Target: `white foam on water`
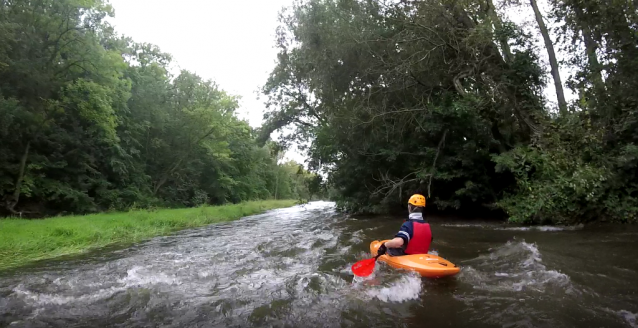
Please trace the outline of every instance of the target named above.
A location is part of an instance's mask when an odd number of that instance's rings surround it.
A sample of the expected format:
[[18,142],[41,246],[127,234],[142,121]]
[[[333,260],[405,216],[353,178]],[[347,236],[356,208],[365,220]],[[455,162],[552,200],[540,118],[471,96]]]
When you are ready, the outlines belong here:
[[497,228],[494,230],[498,230],[515,231],[528,231],[532,229],[529,227],[508,227],[506,228]]
[[351,267],[353,264],[354,263],[350,263],[340,268],[335,269],[334,271],[344,274],[350,275],[354,277],[353,283],[355,283],[359,277],[355,276],[354,275],[354,274]]
[[351,237],[349,241],[352,244],[358,244],[364,241],[363,240],[362,238],[363,236],[363,230],[359,230],[355,232],[354,232]]
[[[59,305],[63,305],[77,303],[83,304],[96,302],[112,296],[116,293],[127,289],[123,287],[113,287],[96,291],[94,293],[77,296],[69,296],[32,292],[25,289],[20,285],[13,289],[13,293],[19,298],[23,300],[26,303],[34,306],[50,304]],[[41,309],[35,309],[36,313]]]
[[305,204],[299,206],[305,209],[308,210],[324,209],[329,206],[333,208],[336,204],[335,202],[325,201],[315,201]]
[[480,224],[441,224],[438,226],[449,227],[468,228],[483,228],[484,226]]
[[617,312],[627,323],[628,323],[630,327],[634,328],[638,328],[638,323],[637,319],[638,313],[633,313],[626,310],[621,310]]
[[421,277],[414,274],[407,274],[401,276],[398,280],[391,283],[387,286],[381,287],[374,287],[366,290],[366,295],[371,298],[375,298],[383,302],[397,302],[399,303],[411,300],[419,299],[422,288],[422,282]]
[[319,239],[325,241],[330,241],[336,239],[336,237],[334,234],[327,232],[324,231],[324,232],[317,234],[316,233],[313,237],[316,239]]
[[618,310],[618,311],[607,307],[603,307],[599,309],[609,314],[617,316],[625,323],[627,324],[627,327],[636,328],[638,328],[638,313],[634,313],[626,310]]
[[522,280],[511,285],[513,290],[519,292],[525,290],[533,290],[539,292],[544,292],[549,285],[554,285],[560,287],[566,287],[570,282],[569,277],[562,273],[552,270],[541,272],[528,272],[524,275],[522,275]]
[[211,276],[214,276],[216,273],[213,271],[208,270],[204,270],[197,273],[197,276],[200,278],[207,278]]
[[566,227],[548,226],[540,226],[535,228],[540,231],[557,231],[574,230],[570,228],[572,227]]
[[580,224],[575,226],[537,226],[515,227],[499,227],[494,230],[517,231],[534,231],[549,232],[568,231],[572,231],[584,229],[584,225]]
[[548,232],[567,231],[571,231],[583,229],[585,227],[582,224],[574,226],[521,226],[509,227],[500,225],[492,224],[486,224],[488,225],[480,224],[441,224],[440,226],[446,227],[463,228],[474,228],[489,229],[507,231],[535,231]]
[[343,247],[339,247],[337,251],[337,254],[344,255],[350,252],[352,246],[341,246]]
[[534,291],[542,293],[551,287],[566,291],[572,291],[572,286],[569,276],[555,270],[549,270],[542,262],[541,254],[536,245],[524,242],[509,242],[489,253],[469,261],[469,265],[462,269],[459,278],[472,285],[474,289],[484,290],[492,292],[509,292]]
[[[181,285],[180,280],[162,273],[155,273],[144,267],[135,266],[127,271],[127,276],[116,281],[118,282],[106,289],[104,283],[86,283],[78,281],[79,277],[74,277],[68,280],[59,278],[52,281],[53,285],[67,285],[72,293],[60,294],[30,291],[22,284],[18,285],[12,290],[14,296],[33,306],[39,306],[48,304],[59,305],[93,303],[110,297],[117,293],[132,288],[160,284]],[[75,287],[87,287],[92,289],[91,293],[84,292],[80,295],[72,295]],[[80,283],[84,285],[79,286]]]
[[528,250],[530,254],[527,259],[523,262],[523,266],[527,268],[534,265],[539,265],[543,267],[540,269],[545,269],[545,266],[541,264],[541,256],[539,251],[536,245],[529,244],[525,242],[521,242],[521,246]]
[[127,276],[123,278],[118,280],[121,284],[122,283],[127,287],[137,287],[160,284],[178,285],[182,283],[178,278],[174,277],[170,277],[163,273],[151,272],[148,268],[137,266],[135,266],[128,270],[127,271]]
[[539,308],[539,303],[544,304],[543,299],[562,300],[581,296],[582,292],[573,285],[569,276],[547,267],[543,260],[541,252],[536,244],[528,243],[521,241],[512,241],[492,249],[487,253],[471,260],[462,262],[461,273],[455,277],[472,289],[462,288],[463,292],[455,293],[454,298],[464,303],[475,320],[492,323],[505,327],[561,327],[553,319],[561,316],[562,307],[547,307],[543,305]]
[[[306,213],[299,208],[274,210],[261,215],[253,216],[229,223],[206,227],[189,232],[158,238],[136,249],[128,256],[104,263],[90,264],[69,272],[56,273],[43,277],[26,274],[21,285],[11,283],[6,303],[14,307],[22,307],[20,319],[40,317],[45,319],[72,315],[91,317],[103,315],[103,313],[80,313],[79,308],[103,303],[123,311],[133,301],[136,312],[124,325],[132,325],[138,315],[144,318],[145,312],[162,311],[159,316],[191,314],[200,306],[207,307],[221,300],[225,311],[229,310],[238,323],[243,321],[242,315],[275,299],[287,300],[297,297],[299,305],[314,302],[318,297],[322,299],[329,295],[328,302],[341,302],[343,294],[350,292],[346,279],[334,274],[317,274],[326,252],[336,247],[342,234],[328,222],[316,219],[331,214],[324,201],[305,205]],[[269,256],[272,250],[293,249],[295,253],[290,257]],[[142,288],[144,296],[139,299],[129,299],[121,294]],[[0,318],[6,313],[5,309],[0,309]],[[361,258],[370,258],[369,254],[362,253]],[[0,291],[6,287],[0,284]],[[149,305],[142,304],[148,299]],[[221,324],[219,320],[212,325]],[[0,307],[5,304],[2,299]]]

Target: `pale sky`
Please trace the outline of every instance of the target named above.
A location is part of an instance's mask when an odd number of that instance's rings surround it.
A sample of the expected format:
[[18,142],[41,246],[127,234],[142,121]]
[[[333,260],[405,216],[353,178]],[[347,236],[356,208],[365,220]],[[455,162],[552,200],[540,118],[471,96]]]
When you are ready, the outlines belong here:
[[[547,51],[531,6],[528,1],[521,1],[521,6],[510,6],[504,11],[506,16],[512,21],[534,37],[533,43],[536,47],[536,52],[539,56],[543,66],[547,73],[545,76],[546,80],[546,86],[544,90],[544,95],[554,108],[557,109],[557,99],[554,81],[550,73],[550,66]],[[537,4],[544,18],[544,22],[549,30],[550,37],[554,43],[554,48],[559,64],[559,70],[564,91],[567,102],[577,99],[578,95],[572,92],[566,85],[570,74],[574,74],[576,72],[574,68],[560,63],[561,59],[567,58],[571,55],[560,49],[560,45],[556,43],[557,36],[553,29],[558,26],[550,19],[549,20],[551,8],[547,0],[537,0]]]
[[[282,8],[292,4],[293,0],[169,0],[109,0],[115,11],[115,19],[108,19],[115,27],[118,33],[131,37],[137,42],[147,42],[159,46],[163,52],[170,53],[180,69],[186,69],[197,74],[206,79],[212,79],[224,90],[231,94],[241,96],[239,116],[247,120],[254,127],[260,126],[262,122],[265,98],[257,99],[259,88],[266,82],[270,72],[275,66],[277,50],[275,46],[275,34],[278,24],[278,15]],[[288,152],[286,157],[300,162],[304,162],[304,157],[294,150]]]

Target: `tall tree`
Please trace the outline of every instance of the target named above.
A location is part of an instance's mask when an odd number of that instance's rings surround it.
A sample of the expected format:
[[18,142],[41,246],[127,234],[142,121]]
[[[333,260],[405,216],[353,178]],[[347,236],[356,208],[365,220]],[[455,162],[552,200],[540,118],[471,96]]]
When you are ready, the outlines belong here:
[[531,4],[547,47],[561,114],[554,118],[546,107],[542,69],[530,36],[519,27],[499,17],[494,1],[406,1],[396,2],[344,0],[340,1],[305,0],[298,3],[283,18],[278,40],[279,60],[264,89],[270,104],[262,134],[266,136],[273,130],[291,126],[294,132],[285,136],[284,140],[310,141],[309,154],[313,168],[327,168],[333,195],[342,208],[354,211],[382,211],[403,204],[411,192],[431,193],[430,204],[439,209],[450,208],[465,210],[480,208],[502,209],[515,221],[575,221],[603,217],[620,220],[624,217],[638,217],[635,177],[638,171],[638,148],[632,146],[636,132],[635,93],[626,89],[636,82],[636,14],[632,3],[625,1],[602,8],[597,1],[558,0],[554,2],[562,28],[556,42],[570,50],[564,62],[574,64],[576,73],[566,84],[585,95],[577,105],[581,109],[568,113],[553,44],[535,1]]
[[[355,210],[379,210],[393,205],[412,190],[426,189],[431,180],[435,204],[442,208],[493,202],[501,187],[490,182],[490,153],[510,148],[537,133],[537,121],[544,117],[539,96],[542,84],[533,54],[529,49],[513,52],[507,61],[499,50],[493,22],[488,20],[484,12],[477,12],[454,1],[400,3],[389,5],[374,1],[308,1],[297,6],[283,22],[288,30],[281,30],[279,62],[264,90],[269,97],[272,111],[267,114],[266,131],[288,125],[295,125],[297,140],[313,140],[309,152],[315,164],[331,168],[330,181],[341,192],[340,204]],[[525,44],[513,30],[512,34],[518,43]],[[481,171],[476,167],[489,167]]]
[[561,114],[565,114],[567,110],[567,104],[565,98],[562,81],[560,75],[558,61],[554,50],[554,46],[549,34],[549,33],[537,4],[536,0],[530,0],[530,4],[533,8],[534,14],[544,41],[546,50],[548,54],[552,77],[553,77],[558,103]]

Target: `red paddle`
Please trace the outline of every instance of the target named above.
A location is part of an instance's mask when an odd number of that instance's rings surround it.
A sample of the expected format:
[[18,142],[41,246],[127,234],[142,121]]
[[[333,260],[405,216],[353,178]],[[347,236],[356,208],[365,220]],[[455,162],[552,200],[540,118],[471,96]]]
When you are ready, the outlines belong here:
[[376,257],[369,259],[362,260],[353,264],[351,268],[354,275],[361,277],[366,277],[370,275],[374,270],[375,265],[377,258],[382,255],[377,255]]

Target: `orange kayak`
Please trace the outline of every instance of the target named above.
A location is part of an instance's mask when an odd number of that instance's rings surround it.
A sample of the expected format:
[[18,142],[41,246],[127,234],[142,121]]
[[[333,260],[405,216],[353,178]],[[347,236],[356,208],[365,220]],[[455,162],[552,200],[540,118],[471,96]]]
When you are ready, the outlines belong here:
[[[378,258],[378,260],[386,263],[394,268],[415,271],[419,273],[422,277],[433,278],[438,278],[448,276],[452,276],[460,272],[460,268],[456,266],[452,263],[438,256],[430,254],[418,254],[399,256],[391,256],[384,254]],[[381,241],[375,240],[370,245],[370,250],[373,256],[377,256],[377,250],[386,240]]]

